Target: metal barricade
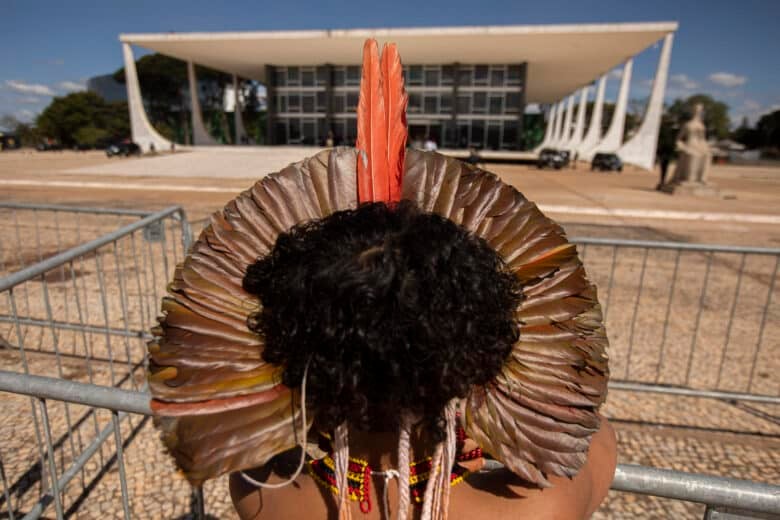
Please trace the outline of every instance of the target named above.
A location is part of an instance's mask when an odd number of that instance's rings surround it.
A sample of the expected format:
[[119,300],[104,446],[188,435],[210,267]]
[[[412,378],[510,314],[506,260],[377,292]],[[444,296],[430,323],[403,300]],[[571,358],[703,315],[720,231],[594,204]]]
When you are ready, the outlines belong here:
[[595,238],[574,238],[589,275],[598,287],[610,343],[612,388],[619,389],[776,404],[780,404],[780,306],[777,283],[780,249]]
[[[43,205],[2,204],[0,210],[13,225],[4,227],[3,277],[0,281],[0,369],[18,373],[20,377],[53,376],[62,381],[80,381],[100,387],[144,390],[145,383],[146,342],[159,310],[159,302],[176,263],[183,259],[192,239],[184,211],[177,206],[156,212]],[[14,511],[25,511],[24,518],[38,518],[53,501],[58,517],[75,512],[96,483],[118,460],[121,474],[121,448],[144,424],[128,419],[128,436],[119,436],[120,423],[128,414],[104,413],[92,408],[55,401],[48,404],[38,400],[9,397],[0,402],[0,475],[5,489],[0,497],[9,518],[15,517]],[[118,443],[115,451],[103,445],[113,436]],[[93,456],[100,460],[97,464],[89,463]]]
[[[766,484],[727,478],[631,465],[619,464],[611,489],[619,491],[644,494],[699,503],[707,505],[706,518],[713,518],[712,513],[726,507],[740,511],[741,515],[730,518],[764,518],[763,513],[771,514],[780,511],[780,487]],[[120,428],[120,418],[123,413],[150,415],[149,394],[140,391],[98,386],[53,378],[23,375],[10,372],[0,371],[0,391],[30,396],[41,410],[45,432],[48,432],[47,403],[53,400],[63,401],[110,410],[112,421],[107,430],[107,435],[113,433],[117,451],[121,497],[125,518],[130,518],[130,501],[124,466]],[[58,492],[78,468],[71,467],[59,477],[52,476],[52,492],[49,496],[54,503],[59,519],[64,506],[58,498]],[[46,434],[46,446],[51,464],[53,451],[51,437]],[[51,475],[56,474],[53,466]]]

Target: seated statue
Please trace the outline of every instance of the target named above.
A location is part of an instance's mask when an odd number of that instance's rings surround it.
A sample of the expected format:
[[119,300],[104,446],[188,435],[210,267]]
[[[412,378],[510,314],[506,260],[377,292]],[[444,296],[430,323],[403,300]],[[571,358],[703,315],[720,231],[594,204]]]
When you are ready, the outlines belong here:
[[706,139],[706,129],[702,120],[703,105],[696,103],[693,117],[681,128],[676,141],[676,149],[678,153],[678,160],[673,180],[673,184],[690,183],[707,184],[707,181],[712,155],[709,145]]

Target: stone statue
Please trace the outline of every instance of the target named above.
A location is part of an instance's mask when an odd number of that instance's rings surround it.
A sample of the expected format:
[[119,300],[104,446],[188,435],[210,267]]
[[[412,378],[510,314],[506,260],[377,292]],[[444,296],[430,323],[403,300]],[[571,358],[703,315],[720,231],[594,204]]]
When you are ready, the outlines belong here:
[[696,195],[702,195],[718,191],[708,183],[708,179],[712,155],[710,147],[706,139],[706,129],[702,119],[703,108],[702,104],[695,104],[693,117],[683,125],[677,137],[675,145],[678,155],[677,163],[673,178],[669,184],[663,187],[664,191],[672,192],[683,191]]

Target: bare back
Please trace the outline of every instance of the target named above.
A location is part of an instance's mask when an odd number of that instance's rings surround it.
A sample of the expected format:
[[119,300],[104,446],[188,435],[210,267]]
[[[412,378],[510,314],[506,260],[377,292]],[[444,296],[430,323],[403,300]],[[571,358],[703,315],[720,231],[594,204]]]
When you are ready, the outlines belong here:
[[[614,430],[607,420],[602,418],[600,430],[593,437],[585,465],[573,479],[551,477],[552,488],[542,490],[529,487],[507,470],[471,473],[464,484],[454,486],[451,491],[449,517],[453,520],[504,519],[536,519],[577,520],[590,517],[607,494],[616,468],[616,442]],[[258,490],[235,473],[230,480],[230,489],[234,504],[242,520],[319,518],[337,520],[336,502],[330,491],[319,485],[309,475],[303,474],[291,485],[277,490]],[[350,502],[354,519],[377,520],[389,517],[383,514],[383,478],[373,478],[371,493],[372,511],[367,514],[361,513],[356,502]],[[390,483],[388,501],[392,509],[397,502],[397,480]],[[420,509],[415,507],[413,519],[419,517]],[[268,482],[283,480],[272,475]]]

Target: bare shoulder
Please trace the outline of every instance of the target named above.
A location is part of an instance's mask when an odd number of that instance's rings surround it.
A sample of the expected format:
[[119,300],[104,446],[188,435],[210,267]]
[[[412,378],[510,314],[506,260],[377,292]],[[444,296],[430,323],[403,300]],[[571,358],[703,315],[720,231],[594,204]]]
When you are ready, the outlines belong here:
[[451,501],[452,511],[461,510],[464,518],[490,518],[579,519],[588,518],[599,506],[606,496],[613,478],[617,460],[615,431],[607,420],[602,417],[599,431],[593,436],[585,465],[573,479],[554,477],[550,479],[552,486],[546,489],[533,488],[506,469],[474,474],[468,478],[469,485],[454,489]]

